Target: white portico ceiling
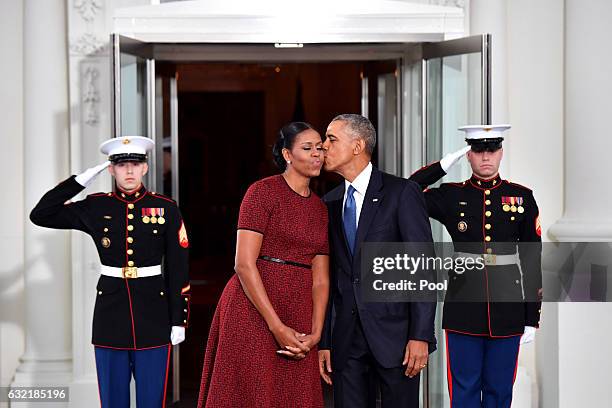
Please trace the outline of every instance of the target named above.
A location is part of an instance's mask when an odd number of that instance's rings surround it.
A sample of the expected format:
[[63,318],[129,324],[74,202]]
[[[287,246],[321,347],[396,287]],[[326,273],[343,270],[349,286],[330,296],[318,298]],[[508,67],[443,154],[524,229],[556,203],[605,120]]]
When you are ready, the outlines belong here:
[[434,41],[457,36],[464,32],[464,13],[462,8],[436,6],[392,0],[319,0],[284,1],[274,0],[196,0],[166,3],[155,5],[124,8],[116,10],[114,17],[114,32],[144,41],[163,43],[346,43]]

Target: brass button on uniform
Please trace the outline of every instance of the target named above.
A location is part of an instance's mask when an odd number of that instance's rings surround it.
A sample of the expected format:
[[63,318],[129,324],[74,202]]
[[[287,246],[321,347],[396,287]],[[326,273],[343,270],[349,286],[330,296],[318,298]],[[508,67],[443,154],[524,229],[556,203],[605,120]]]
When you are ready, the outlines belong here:
[[491,224],[485,224],[485,229],[490,230],[491,228]]
[[185,325],[187,322],[187,320],[184,320]]
[[187,313],[189,311],[186,309],[184,309],[184,312]]
[[490,236],[486,236],[485,239],[485,241],[490,242],[491,241],[491,237]]
[[129,267],[133,267],[134,266],[134,262],[132,261],[128,261],[128,265]]
[[162,292],[161,290],[160,295],[163,296],[164,294],[163,290]]
[[103,228],[105,229],[102,231],[107,232],[109,231],[108,228]]
[[121,196],[124,198],[127,196],[123,193],[121,193]]
[[134,228],[133,225],[128,225],[127,227],[128,231],[133,231]]
[[156,234],[158,233],[158,230],[153,230],[153,233]]
[[133,243],[134,239],[132,237],[128,237],[127,240],[128,243]]
[[485,214],[486,217],[490,217],[491,215],[491,211],[486,211]]
[[493,253],[492,252],[492,249],[491,248],[487,248],[486,252],[489,254]]
[[98,293],[99,295],[103,295],[101,294],[104,292],[100,291]]
[[515,219],[514,215],[513,217],[512,215],[511,220],[514,221]]
[[128,249],[127,252],[128,255],[132,255],[133,254],[133,250],[132,249]]
[[133,209],[134,208],[134,204],[133,203],[129,203],[128,206],[129,209]]
[[488,195],[486,196],[490,195],[490,190],[485,190],[485,195]]
[[491,201],[487,199],[485,202],[485,205],[490,205],[491,203]]
[[129,218],[127,219],[133,219],[134,217],[134,215],[130,213],[127,217]]
[[460,216],[463,217],[466,215],[462,212],[461,214],[460,212]]

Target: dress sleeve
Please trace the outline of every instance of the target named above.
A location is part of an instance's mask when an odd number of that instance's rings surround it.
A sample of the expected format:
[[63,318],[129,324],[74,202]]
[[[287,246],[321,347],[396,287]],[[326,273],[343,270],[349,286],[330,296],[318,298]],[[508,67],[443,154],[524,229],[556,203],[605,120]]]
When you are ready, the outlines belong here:
[[268,189],[265,183],[260,181],[251,185],[245,194],[240,207],[237,229],[249,230],[263,234],[265,233],[272,213],[272,206],[271,202],[273,195],[269,193]]

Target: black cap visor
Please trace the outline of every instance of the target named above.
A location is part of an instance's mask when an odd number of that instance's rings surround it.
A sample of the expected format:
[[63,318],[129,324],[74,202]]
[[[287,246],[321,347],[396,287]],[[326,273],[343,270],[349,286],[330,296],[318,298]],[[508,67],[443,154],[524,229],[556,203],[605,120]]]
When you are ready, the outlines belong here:
[[147,154],[129,153],[122,153],[120,154],[115,154],[110,156],[109,159],[113,164],[116,164],[124,162],[147,162]]

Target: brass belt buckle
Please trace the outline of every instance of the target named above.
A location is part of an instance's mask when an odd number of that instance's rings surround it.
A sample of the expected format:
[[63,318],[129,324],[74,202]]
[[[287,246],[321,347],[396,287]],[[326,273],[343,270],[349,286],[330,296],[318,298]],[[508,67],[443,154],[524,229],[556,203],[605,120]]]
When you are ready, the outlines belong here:
[[485,265],[490,265],[488,266],[494,265],[492,266],[496,265],[496,254],[483,254]]
[[133,278],[137,278],[137,267],[123,267],[122,270],[123,277],[129,279]]

